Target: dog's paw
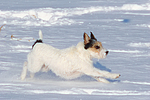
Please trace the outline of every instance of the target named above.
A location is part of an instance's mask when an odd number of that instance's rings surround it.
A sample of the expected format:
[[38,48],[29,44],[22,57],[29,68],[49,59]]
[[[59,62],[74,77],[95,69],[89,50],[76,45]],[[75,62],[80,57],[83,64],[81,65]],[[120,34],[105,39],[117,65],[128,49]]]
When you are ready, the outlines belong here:
[[23,76],[22,74],[20,78],[22,79],[20,80],[22,80],[26,79],[25,78],[24,74]]
[[110,78],[116,79],[120,77],[122,75],[118,74],[112,74],[112,77]]

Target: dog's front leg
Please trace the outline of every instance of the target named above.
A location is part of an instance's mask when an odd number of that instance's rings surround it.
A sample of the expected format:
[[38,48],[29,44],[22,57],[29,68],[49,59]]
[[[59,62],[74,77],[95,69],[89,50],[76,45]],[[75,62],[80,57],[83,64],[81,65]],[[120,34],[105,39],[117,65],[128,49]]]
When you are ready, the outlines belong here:
[[118,79],[120,75],[118,74],[113,74],[106,71],[102,71],[93,67],[89,67],[82,69],[82,72],[87,75],[97,78],[97,79],[103,77],[116,79],[117,77]]
[[99,73],[103,74],[103,78],[104,77],[113,79],[120,78],[118,77],[122,75],[118,74],[112,73],[106,71],[102,71],[97,69],[99,72]]
[[104,75],[100,73],[99,72],[96,68],[88,68],[88,70],[85,69],[83,73],[92,77],[98,81],[98,82],[109,83],[111,83],[109,81],[101,77],[104,77]]
[[111,83],[109,81],[103,78],[99,77],[98,78],[96,77],[92,77],[95,79],[99,82],[107,83]]

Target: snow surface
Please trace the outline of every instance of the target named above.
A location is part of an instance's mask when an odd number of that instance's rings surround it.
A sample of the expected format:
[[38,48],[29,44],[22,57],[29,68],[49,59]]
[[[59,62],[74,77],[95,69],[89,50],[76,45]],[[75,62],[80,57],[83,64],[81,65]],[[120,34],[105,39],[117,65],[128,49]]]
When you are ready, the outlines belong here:
[[[1,0],[0,7],[0,26],[5,25],[1,27],[0,36],[0,100],[6,100],[10,99],[15,100],[55,100],[92,100],[128,100],[149,100],[150,96],[150,64],[149,60],[150,56],[150,0],[76,0],[72,1],[64,0],[63,1],[57,0],[53,1],[49,0]],[[51,72],[45,73],[40,72],[36,74],[34,79],[27,78],[25,81],[21,81],[20,78],[23,63],[26,59],[27,54],[31,51],[31,46],[38,37],[38,32],[41,28],[44,36],[44,42],[49,44],[57,48],[61,49],[76,45],[79,41],[83,41],[82,37],[84,32],[93,32],[98,40],[102,42],[103,46],[109,50],[110,52],[106,59],[98,60],[94,58],[94,66],[100,69],[115,73],[120,73],[121,77],[116,80],[108,80],[112,83],[108,84],[100,83],[88,76],[83,76],[77,79],[71,80],[66,80],[62,79]]]

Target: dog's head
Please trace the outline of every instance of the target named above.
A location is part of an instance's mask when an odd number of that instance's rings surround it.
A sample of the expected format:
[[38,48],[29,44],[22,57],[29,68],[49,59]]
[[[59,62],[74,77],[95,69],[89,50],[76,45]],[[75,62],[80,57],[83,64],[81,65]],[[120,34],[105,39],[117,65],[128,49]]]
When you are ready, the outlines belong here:
[[97,40],[91,31],[91,37],[89,37],[85,32],[84,35],[84,49],[88,50],[90,54],[91,58],[99,58],[97,59],[105,58],[109,52],[110,51],[108,51],[105,49],[103,47],[101,43],[102,42],[97,41]]

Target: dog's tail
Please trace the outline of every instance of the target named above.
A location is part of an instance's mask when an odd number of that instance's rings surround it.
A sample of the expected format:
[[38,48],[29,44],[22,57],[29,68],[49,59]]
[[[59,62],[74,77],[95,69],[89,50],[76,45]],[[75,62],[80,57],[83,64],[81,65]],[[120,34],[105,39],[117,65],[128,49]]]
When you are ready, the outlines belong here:
[[43,38],[42,32],[43,31],[39,30],[39,39],[35,41],[35,42],[32,46],[32,50],[33,48],[35,45],[35,44],[39,43],[43,43],[43,40],[42,42]]
[[39,30],[39,40],[43,40],[43,37],[42,32],[43,31]]

